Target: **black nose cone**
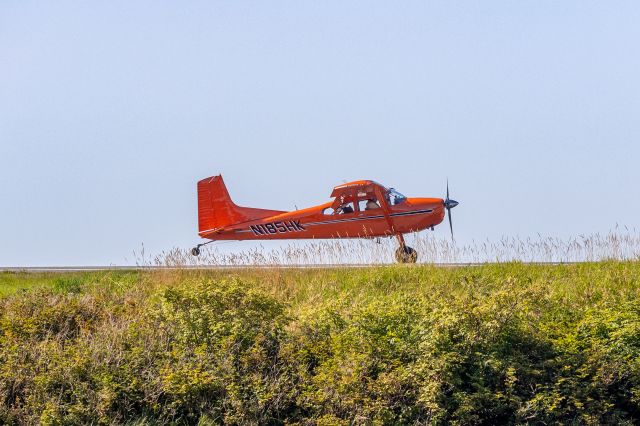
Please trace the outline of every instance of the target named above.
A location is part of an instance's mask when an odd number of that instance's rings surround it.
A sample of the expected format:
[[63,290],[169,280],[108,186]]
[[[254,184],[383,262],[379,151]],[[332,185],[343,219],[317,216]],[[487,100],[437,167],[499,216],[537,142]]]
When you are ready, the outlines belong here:
[[448,199],[444,201],[444,206],[449,209],[456,207],[459,203],[456,201],[452,199]]

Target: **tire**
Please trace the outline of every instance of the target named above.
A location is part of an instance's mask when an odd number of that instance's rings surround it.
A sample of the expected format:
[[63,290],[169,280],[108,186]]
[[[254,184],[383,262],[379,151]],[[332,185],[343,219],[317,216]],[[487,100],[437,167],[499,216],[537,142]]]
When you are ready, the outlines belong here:
[[192,247],[191,254],[196,257],[200,255],[200,251],[199,247],[194,247],[193,249]]
[[412,248],[408,246],[398,247],[395,253],[396,261],[399,263],[416,263],[417,259],[417,252]]

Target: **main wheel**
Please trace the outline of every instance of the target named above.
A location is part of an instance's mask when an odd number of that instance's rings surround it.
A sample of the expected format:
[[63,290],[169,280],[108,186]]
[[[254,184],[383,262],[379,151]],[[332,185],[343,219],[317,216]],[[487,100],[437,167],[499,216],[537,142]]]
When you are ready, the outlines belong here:
[[412,248],[408,246],[399,246],[395,253],[395,256],[398,263],[415,263],[417,260],[417,252]]
[[200,255],[200,251],[199,247],[194,247],[193,249],[192,247],[191,254],[196,257]]

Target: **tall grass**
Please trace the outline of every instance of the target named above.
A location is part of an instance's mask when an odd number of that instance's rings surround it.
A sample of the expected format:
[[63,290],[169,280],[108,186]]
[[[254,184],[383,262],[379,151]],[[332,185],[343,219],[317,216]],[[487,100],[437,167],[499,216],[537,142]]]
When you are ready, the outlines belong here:
[[[468,244],[457,244],[446,238],[439,238],[427,233],[414,234],[408,238],[408,243],[418,251],[418,263],[430,264],[439,263],[476,263],[521,261],[526,262],[571,262],[613,260],[635,260],[640,258],[640,232],[635,229],[617,227],[607,233],[596,233],[566,238],[538,235],[532,238],[504,237],[497,241],[473,241]],[[222,243],[215,242],[204,247],[199,257],[192,256],[189,249],[175,248],[149,257],[143,250],[135,254],[138,266],[169,266],[173,267],[192,266],[253,266],[359,264],[384,264],[393,263],[397,242],[394,237],[377,239],[355,239],[313,240],[301,243],[291,242],[273,250],[260,246],[248,250],[230,251],[221,249],[229,247],[228,242]]]

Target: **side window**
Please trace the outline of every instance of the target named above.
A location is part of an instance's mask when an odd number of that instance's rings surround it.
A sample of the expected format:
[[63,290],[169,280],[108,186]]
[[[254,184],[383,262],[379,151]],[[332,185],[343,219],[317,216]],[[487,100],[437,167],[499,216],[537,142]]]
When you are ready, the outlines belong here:
[[325,208],[322,212],[323,215],[331,215],[335,214],[335,212],[333,208],[329,207],[327,208]]
[[354,211],[354,204],[353,202],[349,202],[343,204],[339,207],[336,209],[335,214],[346,214],[353,213]]
[[358,202],[359,211],[363,212],[373,210],[380,209],[380,205],[376,199],[375,198],[371,198],[369,199],[365,199]]

